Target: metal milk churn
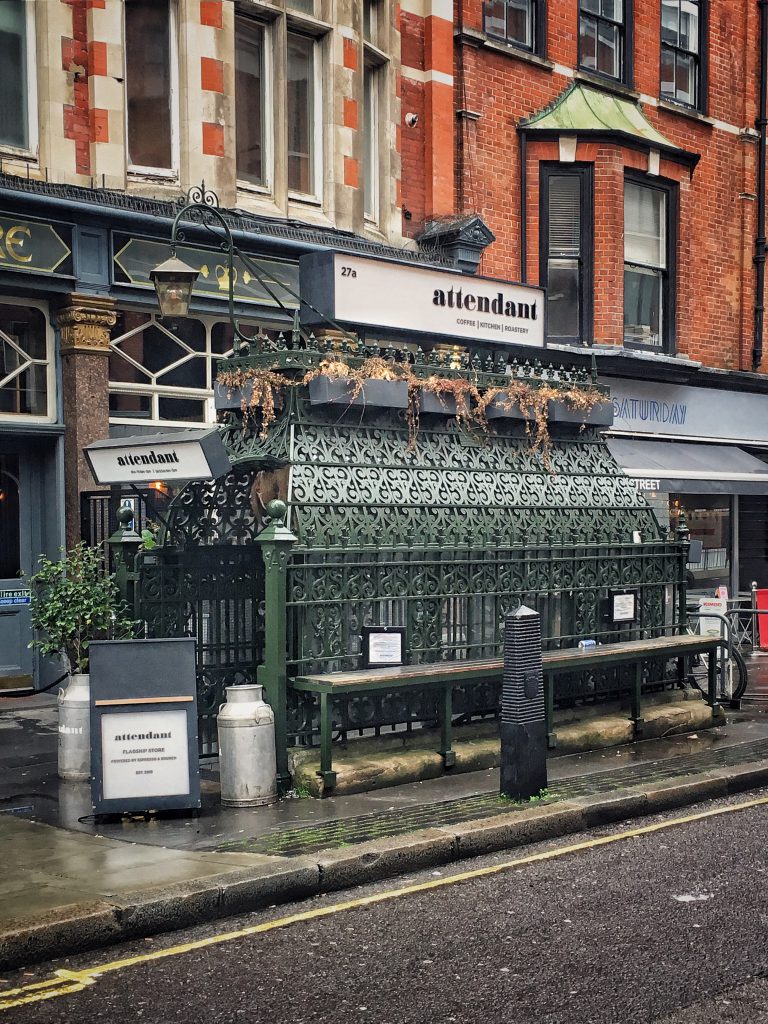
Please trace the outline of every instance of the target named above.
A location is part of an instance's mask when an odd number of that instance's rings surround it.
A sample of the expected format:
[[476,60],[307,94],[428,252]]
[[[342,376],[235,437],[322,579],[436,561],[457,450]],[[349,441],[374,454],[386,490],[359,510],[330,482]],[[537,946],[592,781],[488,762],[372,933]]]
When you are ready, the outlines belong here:
[[277,800],[275,731],[273,710],[262,699],[263,686],[256,684],[230,686],[226,688],[227,702],[220,707],[217,722],[218,730],[221,801],[224,806],[243,807],[263,805]]
[[69,679],[67,687],[59,690],[58,701],[58,774],[61,779],[69,781],[84,781],[90,778],[90,691],[88,674],[72,674]]

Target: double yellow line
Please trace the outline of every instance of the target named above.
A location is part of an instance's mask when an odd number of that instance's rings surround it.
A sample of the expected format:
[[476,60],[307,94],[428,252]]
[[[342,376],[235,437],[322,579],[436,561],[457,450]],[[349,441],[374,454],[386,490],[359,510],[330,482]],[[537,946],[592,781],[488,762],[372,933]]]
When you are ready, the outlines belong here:
[[725,807],[680,817],[619,833],[545,851],[501,863],[374,894],[323,907],[319,907],[234,931],[225,932],[201,939],[75,971],[59,968],[48,980],[36,982],[0,993],[0,1011],[74,994],[96,984],[101,977],[114,972],[180,955],[340,913],[489,876],[528,865],[594,849],[628,839],[651,834],[674,827],[733,813],[768,804],[768,796]]

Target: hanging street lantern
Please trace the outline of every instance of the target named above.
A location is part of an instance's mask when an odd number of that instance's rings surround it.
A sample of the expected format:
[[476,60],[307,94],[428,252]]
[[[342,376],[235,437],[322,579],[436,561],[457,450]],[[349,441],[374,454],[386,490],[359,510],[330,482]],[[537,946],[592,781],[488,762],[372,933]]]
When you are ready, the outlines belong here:
[[173,249],[171,257],[153,269],[149,275],[155,287],[161,312],[164,317],[186,317],[189,309],[193,285],[199,272],[177,257]]

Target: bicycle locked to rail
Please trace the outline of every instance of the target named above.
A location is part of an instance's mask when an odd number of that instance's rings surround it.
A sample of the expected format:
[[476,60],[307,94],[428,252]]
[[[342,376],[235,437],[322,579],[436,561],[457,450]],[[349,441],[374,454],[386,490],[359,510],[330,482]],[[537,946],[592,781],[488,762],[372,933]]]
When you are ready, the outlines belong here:
[[[701,610],[696,606],[687,608],[687,633],[692,634],[718,634],[711,624],[711,620],[717,620],[723,643],[717,650],[716,667],[717,696],[720,703],[738,709],[746,692],[748,683],[748,669],[744,658],[737,646],[736,637],[741,635],[738,625],[739,607],[734,607],[724,614],[710,610]],[[706,695],[708,691],[708,676],[706,659],[697,655],[691,659],[686,677],[686,683],[695,686]],[[705,627],[703,620],[710,620]],[[754,611],[749,614],[760,614]]]

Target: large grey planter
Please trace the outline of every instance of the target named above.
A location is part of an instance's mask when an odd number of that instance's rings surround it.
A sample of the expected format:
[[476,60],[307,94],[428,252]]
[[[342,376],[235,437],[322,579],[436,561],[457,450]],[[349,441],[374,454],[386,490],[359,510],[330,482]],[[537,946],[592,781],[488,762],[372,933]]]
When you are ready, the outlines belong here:
[[253,385],[247,385],[243,388],[230,388],[217,381],[214,384],[214,401],[216,410],[224,410],[241,409],[243,406],[243,398],[245,398],[246,407],[250,402],[253,391]]
[[364,381],[361,390],[356,395],[356,382],[345,378],[335,378],[324,376],[318,376],[311,380],[308,386],[310,405],[351,406],[357,408],[385,408],[406,409],[408,404],[408,389],[406,381],[391,381],[372,379]]
[[614,417],[613,408],[613,403],[609,401],[601,401],[587,411],[573,408],[566,402],[558,400],[550,400],[548,404],[548,421],[556,423],[608,427],[612,425]]
[[450,416],[455,416],[457,411],[457,400],[455,395],[449,392],[435,392],[421,387],[419,394],[419,410],[420,414],[430,414]]
[[503,419],[524,422],[534,419],[531,415],[524,412],[515,399],[510,400],[510,395],[506,392],[502,392],[495,396],[486,408],[486,418],[490,420]]

